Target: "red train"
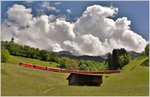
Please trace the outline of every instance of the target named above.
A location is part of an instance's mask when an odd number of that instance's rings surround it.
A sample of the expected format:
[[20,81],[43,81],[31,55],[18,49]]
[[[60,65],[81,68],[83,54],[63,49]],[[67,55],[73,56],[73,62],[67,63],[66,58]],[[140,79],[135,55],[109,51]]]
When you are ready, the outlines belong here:
[[56,72],[65,73],[69,73],[82,74],[109,74],[116,73],[120,73],[120,70],[114,70],[100,71],[97,72],[93,71],[89,71],[75,70],[70,70],[62,69],[54,68],[43,66],[34,65],[29,63],[21,63],[18,65],[31,68],[35,68],[36,69],[49,71]]

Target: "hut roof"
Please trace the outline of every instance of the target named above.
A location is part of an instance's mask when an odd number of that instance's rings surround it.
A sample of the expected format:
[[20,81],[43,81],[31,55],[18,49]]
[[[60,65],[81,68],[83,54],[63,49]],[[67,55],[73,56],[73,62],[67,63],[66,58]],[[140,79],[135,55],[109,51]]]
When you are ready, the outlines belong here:
[[72,75],[77,75],[86,76],[97,77],[101,77],[103,75],[99,75],[87,74],[81,74],[71,73],[67,78],[66,80],[69,80]]

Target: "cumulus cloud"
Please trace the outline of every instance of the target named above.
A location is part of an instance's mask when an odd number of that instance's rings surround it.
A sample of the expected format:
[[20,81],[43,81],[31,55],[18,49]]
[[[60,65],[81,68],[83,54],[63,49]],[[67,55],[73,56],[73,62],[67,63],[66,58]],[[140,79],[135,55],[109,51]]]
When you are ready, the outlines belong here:
[[19,25],[22,26],[27,25],[31,20],[32,19],[31,8],[27,9],[22,5],[18,5],[16,4],[11,8],[9,8],[8,12],[7,10],[8,18],[9,20],[13,22],[19,26]]
[[[92,34],[92,36],[99,39],[100,40],[93,40],[96,45],[99,45],[97,46],[93,45],[89,45],[89,48],[92,54],[96,55],[99,54],[104,54],[111,51],[115,48],[124,48],[131,51],[131,50],[139,52],[142,51],[146,43],[145,38],[144,40],[141,36],[130,30],[130,27],[131,21],[127,19],[127,17],[118,18],[116,21],[107,17],[115,16],[113,15],[117,14],[118,10],[117,8],[109,7],[103,7],[98,5],[94,5],[94,6],[87,7],[87,8],[79,19],[75,22],[74,31],[77,36],[83,36],[88,34]],[[84,53],[89,53],[89,51],[88,51]],[[96,48],[98,51],[96,52]],[[97,53],[95,54],[94,54],[95,52]],[[90,38],[93,39],[95,38]],[[101,47],[101,51],[100,49]],[[85,49],[84,51],[86,51]],[[97,42],[98,41],[100,42]]]
[[[2,25],[2,40],[10,40],[12,36],[13,37],[15,38],[15,42],[20,43],[18,44],[28,45],[33,47],[37,47],[41,49],[43,49],[52,50],[57,52],[62,50],[66,50],[82,55],[102,55],[112,51],[115,48],[124,48],[130,51],[132,50],[135,51],[139,52],[143,51],[146,44],[146,40],[141,37],[141,36],[134,32],[130,29],[131,21],[126,17],[119,18],[115,20],[108,18],[110,17],[114,17],[118,12],[118,8],[110,7],[106,7],[98,5],[89,6],[77,20],[76,22],[69,22],[64,18],[53,15],[48,16],[46,15],[42,15],[38,17],[33,17],[31,13],[33,11],[29,8],[26,8],[22,5],[14,5],[7,11],[8,17],[8,18]],[[46,6],[50,4],[44,3],[46,4],[42,6],[44,7],[48,7]]]

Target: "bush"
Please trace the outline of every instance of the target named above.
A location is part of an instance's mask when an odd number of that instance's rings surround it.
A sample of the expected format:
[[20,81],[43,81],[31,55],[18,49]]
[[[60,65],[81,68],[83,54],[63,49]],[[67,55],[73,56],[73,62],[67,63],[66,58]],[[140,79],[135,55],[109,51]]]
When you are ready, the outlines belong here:
[[81,64],[83,65],[80,65],[79,69],[82,70],[88,70],[88,68],[86,64]]
[[130,60],[130,56],[126,54],[122,55],[119,57],[121,65],[121,68],[127,64],[128,64]]
[[7,62],[9,58],[10,54],[8,50],[7,49],[3,49],[1,52],[1,61],[3,62]]
[[51,52],[49,57],[49,61],[59,63],[58,61],[58,57],[57,53],[53,52]]
[[77,60],[71,59],[70,58],[67,62],[66,67],[67,65],[67,69],[74,70],[78,70],[79,68],[78,63],[75,61]]
[[60,58],[59,59],[59,66],[57,67],[62,68],[67,68],[66,63],[67,65],[67,61],[68,59],[64,57]]
[[[39,55],[41,59],[41,60],[46,61],[48,61],[50,58],[50,53],[49,52],[45,50],[41,50],[39,53]],[[53,62],[53,61],[52,60],[52,62]]]

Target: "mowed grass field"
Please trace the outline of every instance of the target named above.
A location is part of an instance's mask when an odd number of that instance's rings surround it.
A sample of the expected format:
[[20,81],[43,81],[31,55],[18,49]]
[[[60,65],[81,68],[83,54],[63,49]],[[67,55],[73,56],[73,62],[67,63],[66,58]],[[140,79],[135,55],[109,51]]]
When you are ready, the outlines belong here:
[[17,65],[21,62],[25,62],[34,64],[38,65],[42,65],[46,66],[55,67],[57,64],[52,63],[48,62],[44,62],[39,60],[26,58],[21,57],[11,56],[8,62],[6,63],[1,63],[1,92],[2,96],[12,96],[10,95],[17,96],[114,96],[148,96],[149,94],[149,67],[147,66],[141,66],[140,64],[149,58],[145,57],[139,57],[124,67],[121,73],[117,74],[107,75],[109,77],[105,77],[106,75],[103,76],[103,83],[100,87],[92,86],[68,86],[68,83],[66,79],[67,78],[69,74],[63,73],[56,73],[48,71],[44,71],[30,68],[24,67]]

